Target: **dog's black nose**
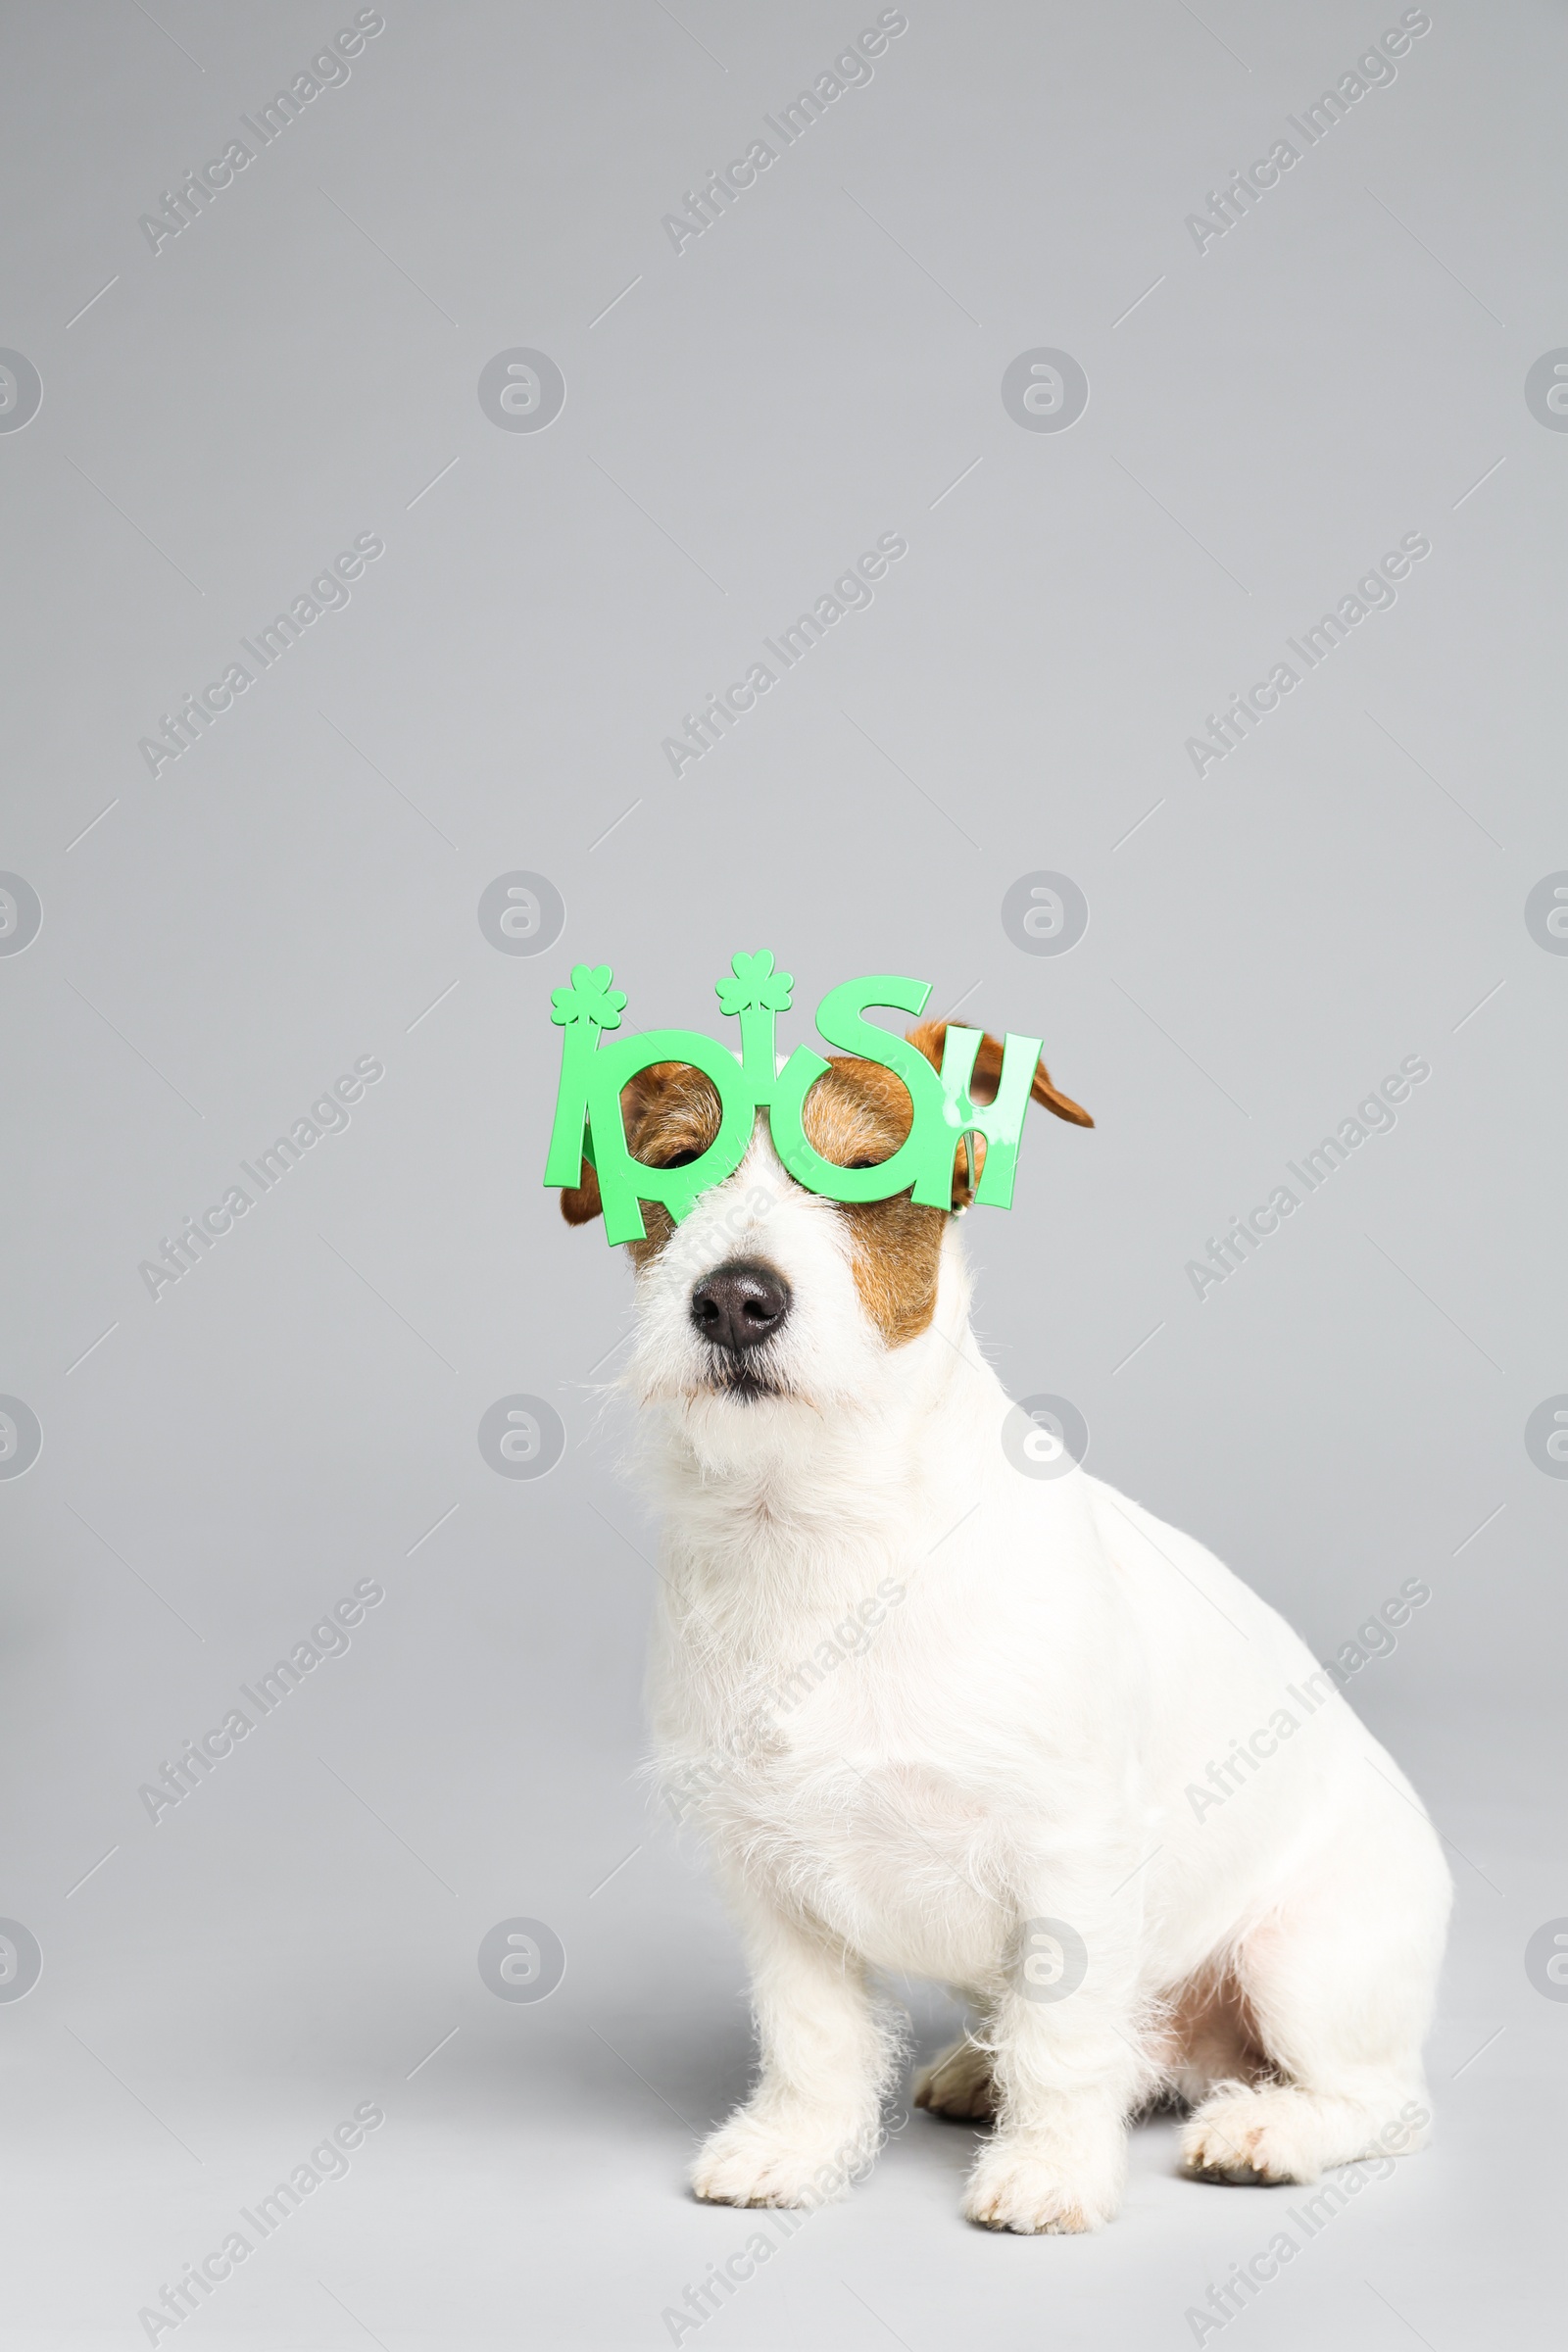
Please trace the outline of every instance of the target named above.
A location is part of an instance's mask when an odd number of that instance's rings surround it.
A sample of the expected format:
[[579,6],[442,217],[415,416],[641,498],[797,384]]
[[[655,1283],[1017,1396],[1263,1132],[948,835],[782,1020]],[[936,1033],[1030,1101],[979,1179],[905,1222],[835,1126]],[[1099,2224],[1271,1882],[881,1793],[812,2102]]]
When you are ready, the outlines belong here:
[[718,1266],[694,1286],[691,1302],[691,1317],[701,1336],[717,1346],[736,1352],[752,1348],[775,1333],[786,1319],[792,1301],[789,1286],[773,1268],[757,1259],[734,1259]]

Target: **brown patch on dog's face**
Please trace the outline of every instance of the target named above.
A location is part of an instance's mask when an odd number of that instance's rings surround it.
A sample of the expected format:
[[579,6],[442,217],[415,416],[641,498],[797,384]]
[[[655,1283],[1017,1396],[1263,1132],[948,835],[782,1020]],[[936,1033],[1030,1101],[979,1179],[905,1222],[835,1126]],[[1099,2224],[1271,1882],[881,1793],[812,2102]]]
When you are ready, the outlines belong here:
[[[637,1073],[621,1092],[620,1106],[631,1158],[651,1167],[684,1165],[710,1148],[719,1129],[721,1109],[716,1090],[703,1072],[683,1063],[654,1064]],[[639,1273],[655,1259],[675,1230],[674,1221],[660,1203],[645,1201],[643,1207],[647,1238],[626,1245]],[[562,1210],[568,1223],[581,1224],[603,1212],[597,1170],[585,1160],[583,1186],[562,1190]]]
[[[928,1328],[934,1312],[947,1211],[916,1206],[907,1193],[880,1201],[840,1206],[855,1241],[854,1274],[863,1306],[891,1348],[906,1344]],[[882,1065],[854,1057],[835,1057],[807,1099],[803,1120],[808,1137],[822,1156],[841,1166],[864,1166],[885,1161],[906,1140],[913,1117],[904,1084]],[[973,1102],[982,1105],[996,1100],[1003,1060],[1003,1041],[983,1033],[969,1086]],[[1042,1061],[1032,1079],[1031,1099],[1071,1124],[1093,1127],[1092,1115],[1055,1087]],[[907,1038],[940,1070],[948,1029],[946,1021],[920,1024]],[[955,1157],[951,1207],[965,1208],[972,1199],[969,1161],[961,1146]],[[984,1138],[972,1137],[976,1177],[984,1163]]]
[[[854,1243],[853,1271],[862,1306],[891,1348],[909,1343],[928,1327],[934,1313],[941,1250],[948,1215],[942,1209],[917,1206],[906,1193],[879,1201],[838,1205]],[[863,1167],[887,1161],[908,1137],[912,1115],[908,1094],[901,1082],[882,1065],[854,1057],[836,1057],[807,1097],[802,1119],[808,1140],[823,1157],[842,1167]]]

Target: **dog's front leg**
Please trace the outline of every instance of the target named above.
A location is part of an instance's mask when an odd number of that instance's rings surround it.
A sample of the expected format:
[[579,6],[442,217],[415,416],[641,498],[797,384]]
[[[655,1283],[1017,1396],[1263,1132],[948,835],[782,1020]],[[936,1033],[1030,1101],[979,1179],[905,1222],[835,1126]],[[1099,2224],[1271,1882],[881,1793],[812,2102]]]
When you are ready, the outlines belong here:
[[[1149,2085],[1150,2068],[1140,2051],[1134,1991],[1136,1920],[1126,1908],[1130,1890],[1096,1906],[1079,1886],[1071,1904],[1082,1931],[1062,1927],[1061,1919],[1025,1921],[1019,1928],[1017,1956],[988,2032],[998,2128],[970,2173],[962,2207],[965,2218],[995,2230],[1061,2233],[1091,2230],[1112,2218],[1120,2202],[1127,2165],[1125,2120]],[[1058,1888],[1050,1907],[1066,1908]]]
[[739,2205],[812,2206],[842,2193],[878,2144],[881,2101],[896,2058],[896,2037],[874,2010],[859,1963],[840,1946],[749,1898],[743,1917],[761,2058],[761,2078],[750,2098],[703,2144],[692,2173],[692,2189],[702,2199]]

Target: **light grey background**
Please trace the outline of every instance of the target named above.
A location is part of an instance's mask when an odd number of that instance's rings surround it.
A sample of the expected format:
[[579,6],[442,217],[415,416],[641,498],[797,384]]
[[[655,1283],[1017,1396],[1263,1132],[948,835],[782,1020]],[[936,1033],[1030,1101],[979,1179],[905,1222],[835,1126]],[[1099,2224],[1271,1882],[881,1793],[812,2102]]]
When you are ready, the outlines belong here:
[[[612,960],[635,1025],[715,1022],[711,984],[735,949],[770,946],[798,980],[793,1043],[826,986],[871,968],[917,973],[972,1019],[1034,1031],[1096,1132],[1037,1122],[1012,1213],[969,1219],[981,1328],[1013,1393],[1067,1396],[1090,1425],[1089,1466],[1206,1540],[1328,1654],[1409,1576],[1434,1595],[1351,1695],[1421,1786],[1451,1847],[1460,1904],[1433,2054],[1438,2144],[1364,2195],[1223,2333],[1226,2344],[1468,2347],[1544,2328],[1567,2011],[1526,1979],[1526,1940],[1568,1908],[1558,1787],[1564,1483],[1527,1457],[1526,1416],[1565,1390],[1562,1044],[1568,965],[1526,932],[1525,896],[1568,859],[1561,769],[1564,437],[1526,409],[1526,369],[1568,339],[1560,137],[1568,34],[1560,9],[1434,0],[1432,31],[1240,224],[1200,254],[1185,219],[1400,17],[1397,6],[1162,0],[1076,8],[910,0],[908,31],[715,226],[676,255],[661,220],[878,15],[846,0],[449,8],[388,0],[385,31],[195,223],[153,255],[137,219],[303,69],[353,9],[100,0],[9,14],[0,167],[9,248],[0,337],[41,373],[42,410],[0,444],[9,666],[0,861],[39,893],[42,932],[0,969],[6,1310],[0,1384],[40,1417],[42,1456],[0,1494],[5,1541],[3,1912],[39,1937],[42,1981],[1,2015],[6,2182],[1,2342],[89,2352],[146,2341],[136,2314],[364,2099],[386,2125],[186,2326],[234,2347],[659,2346],[662,2310],[753,2227],[683,2195],[690,2142],[744,2087],[750,2047],[738,1952],[699,1864],[651,1814],[635,1775],[652,1529],[616,1473],[628,1274],[595,1228],[568,1234],[539,1181],[560,1043],[547,1004],[573,959]],[[1140,2132],[1124,2216],[1093,2242],[990,2240],[956,2218],[971,2134],[913,2117],[854,2201],[817,2216],[700,2336],[705,2347],[1190,2344],[1186,2309],[1279,2229],[1284,2199],[1181,2183],[1169,2124]],[[1199,1302],[1183,1266],[1408,1054],[1433,1075],[1242,1272]],[[137,1789],[366,1576],[387,1599],[189,1800],[152,1826]],[[886,531],[908,557],[679,782],[661,742]],[[1244,746],[1198,778],[1184,744],[1409,531],[1433,553]],[[150,1298],[137,1266],[363,1054],[386,1077],[180,1284]],[[137,743],[362,532],[387,552],[181,760],[150,777]],[[475,1967],[481,1936],[518,1914],[557,1930],[568,1973],[541,2006],[494,1999]],[[568,1450],[542,1481],[496,1477],[477,1448],[480,1414],[516,1392],[556,1405]],[[1004,893],[1038,867],[1073,876],[1092,915],[1069,956],[1026,956],[1002,930]],[[1023,432],[1002,407],[1003,369],[1036,346],[1072,353],[1092,391],[1069,432]],[[499,955],[476,921],[485,886],[520,867],[560,888],[566,929],[538,958]],[[568,389],[548,431],[498,431],[476,397],[484,364],[514,346],[548,352]],[[941,1997],[913,1994],[924,2045],[943,2029]]]

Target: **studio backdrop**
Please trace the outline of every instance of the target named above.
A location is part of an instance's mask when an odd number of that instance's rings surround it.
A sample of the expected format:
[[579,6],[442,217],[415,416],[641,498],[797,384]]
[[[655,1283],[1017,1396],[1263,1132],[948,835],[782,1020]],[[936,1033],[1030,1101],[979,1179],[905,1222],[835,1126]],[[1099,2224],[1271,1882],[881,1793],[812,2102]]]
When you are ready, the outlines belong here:
[[[1548,2326],[1568,1978],[1559,1749],[1568,1437],[1562,1065],[1568,960],[1563,538],[1568,429],[1563,13],[1537,0],[1204,0],[484,4],[82,0],[8,12],[0,417],[6,635],[0,939],[5,1311],[0,1337],[0,2056],[7,2190],[0,2344],[307,2348],[1072,2345],[1482,2346]],[[874,2178],[799,2225],[691,2201],[692,2146],[746,2089],[753,2050],[740,1950],[694,1841],[649,1791],[641,1682],[659,1530],[622,1471],[630,1269],[542,1185],[562,1040],[549,1015],[574,965],[611,965],[632,1027],[720,1028],[714,981],[763,948],[796,979],[786,1051],[829,986],[863,971],[930,981],[932,1013],[1033,1035],[1094,1132],[1032,1114],[1012,1211],[966,1221],[979,1333],[1013,1396],[1047,1400],[1089,1470],[1202,1539],[1296,1625],[1430,1803],[1459,1892],[1431,2061],[1435,2145],[1313,2217],[1290,2191],[1225,2196],[1180,2180],[1169,2120],[1137,2132],[1125,2210],[1093,2240],[990,2238],[956,2214],[973,2133],[900,2108]],[[923,2056],[954,2029],[940,1988],[896,1984]],[[741,2285],[691,2297],[762,2231]],[[1250,2294],[1209,2297],[1287,2232]]]

